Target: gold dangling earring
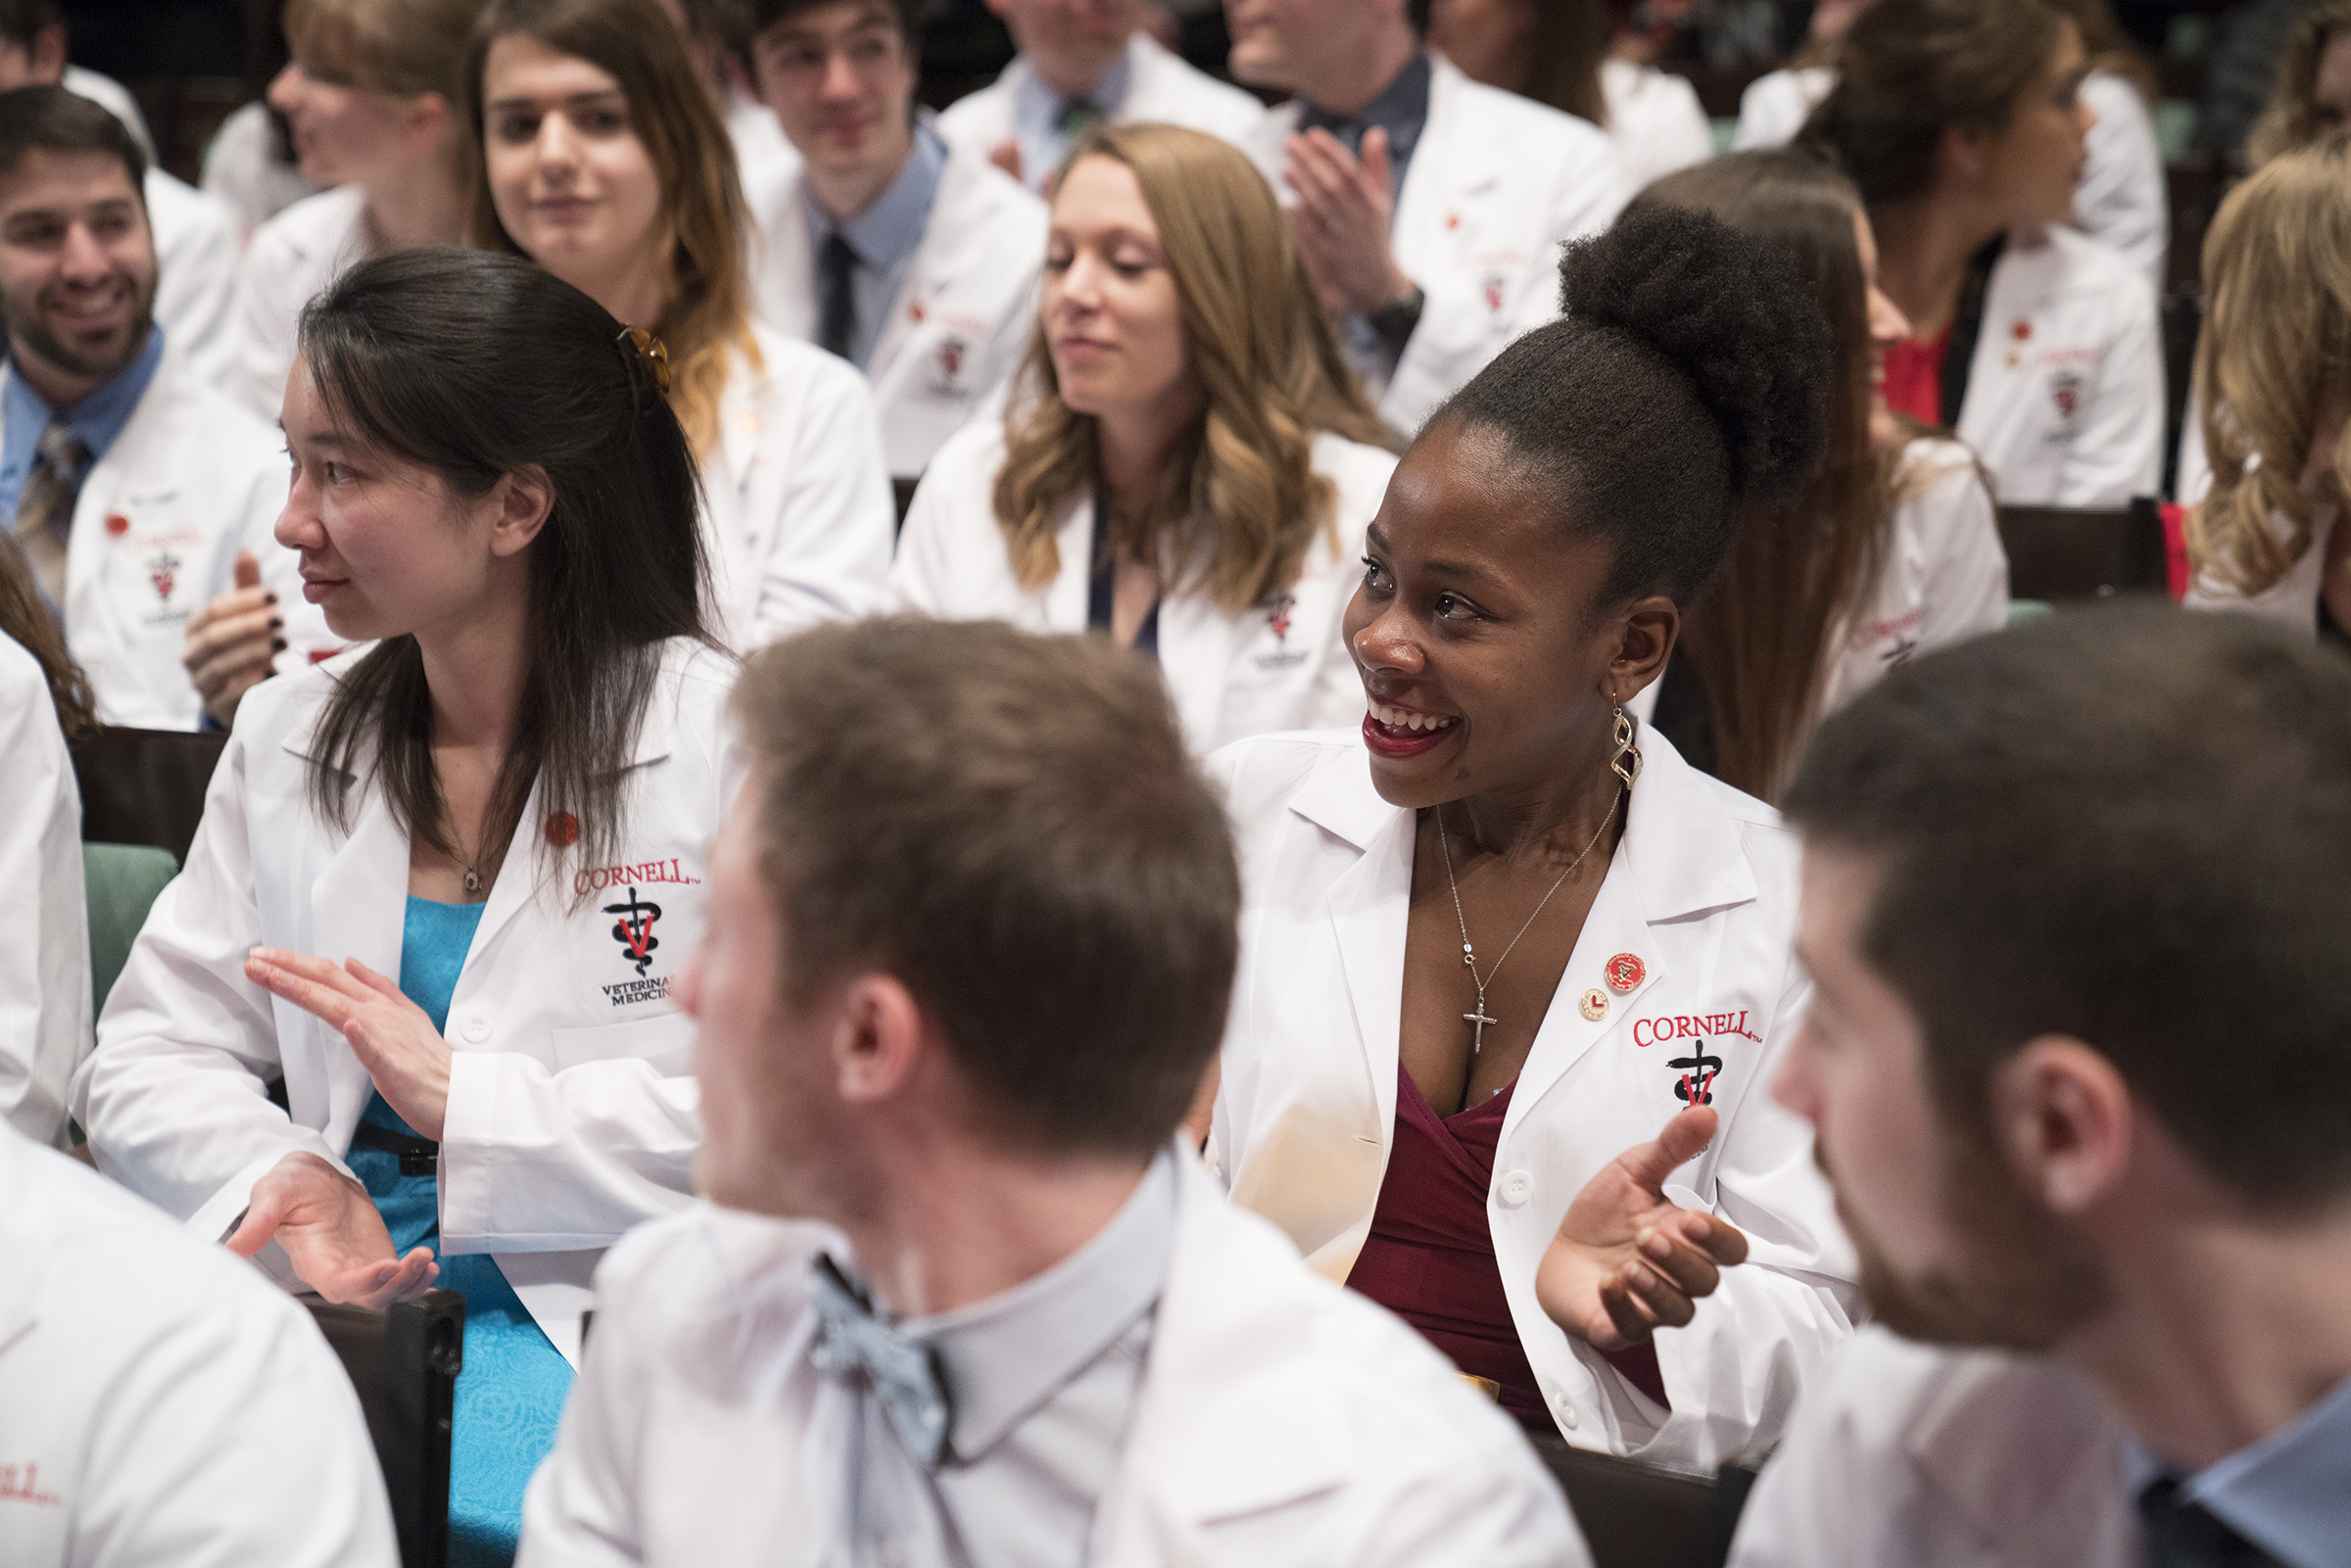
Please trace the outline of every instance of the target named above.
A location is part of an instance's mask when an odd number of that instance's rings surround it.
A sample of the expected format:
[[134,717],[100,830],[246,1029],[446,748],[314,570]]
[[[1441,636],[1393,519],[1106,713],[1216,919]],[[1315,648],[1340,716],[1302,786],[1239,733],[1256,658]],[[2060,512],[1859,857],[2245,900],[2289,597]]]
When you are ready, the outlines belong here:
[[1635,785],[1642,770],[1643,756],[1635,741],[1636,728],[1620,703],[1615,706],[1613,725],[1613,750],[1609,765],[1628,791]]

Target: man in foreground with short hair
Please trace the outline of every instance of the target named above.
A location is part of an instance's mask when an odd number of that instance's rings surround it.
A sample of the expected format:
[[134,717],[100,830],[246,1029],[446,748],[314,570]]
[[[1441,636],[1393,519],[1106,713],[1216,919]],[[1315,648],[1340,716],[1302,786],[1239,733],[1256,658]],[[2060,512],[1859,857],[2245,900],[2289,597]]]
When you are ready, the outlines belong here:
[[1921,659],[1825,724],[1782,807],[1805,835],[1800,956],[1816,985],[1810,1019],[1787,1059],[1776,1092],[1812,1121],[1879,1319],[1804,1402],[1748,1506],[1732,1561],[1747,1568],[1987,1564],[2323,1566],[2351,1561],[2351,663],[2253,618],[2134,607],[2063,615]]
[[809,631],[753,658],[735,698],[758,765],[715,844],[708,935],[681,983],[698,1022],[705,1137],[696,1177],[709,1202],[631,1234],[600,1268],[599,1318],[557,1445],[527,1497],[520,1564],[1099,1565],[1581,1565],[1588,1560],[1562,1500],[1510,1422],[1395,1319],[1309,1273],[1271,1226],[1231,1209],[1173,1137],[1221,1035],[1235,959],[1238,877],[1221,803],[1191,762],[1156,673],[1099,639],[1029,637],[998,624],[882,620]]

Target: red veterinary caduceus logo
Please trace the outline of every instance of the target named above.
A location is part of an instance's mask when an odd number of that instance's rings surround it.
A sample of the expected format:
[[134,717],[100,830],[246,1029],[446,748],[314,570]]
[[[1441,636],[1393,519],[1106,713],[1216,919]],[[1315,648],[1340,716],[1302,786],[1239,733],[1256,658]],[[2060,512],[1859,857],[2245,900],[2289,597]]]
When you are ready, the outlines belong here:
[[619,916],[612,929],[613,938],[624,948],[624,961],[634,963],[641,977],[647,974],[652,961],[651,954],[660,943],[652,933],[654,925],[662,913],[658,904],[640,899],[631,885],[627,902],[603,907],[603,912]]
[[174,588],[176,567],[180,564],[175,556],[167,552],[157,555],[150,563],[151,581],[161,599],[168,600]]
[[1291,623],[1291,613],[1295,604],[1295,596],[1284,594],[1277,598],[1271,608],[1269,619],[1270,628],[1277,641],[1285,641]]

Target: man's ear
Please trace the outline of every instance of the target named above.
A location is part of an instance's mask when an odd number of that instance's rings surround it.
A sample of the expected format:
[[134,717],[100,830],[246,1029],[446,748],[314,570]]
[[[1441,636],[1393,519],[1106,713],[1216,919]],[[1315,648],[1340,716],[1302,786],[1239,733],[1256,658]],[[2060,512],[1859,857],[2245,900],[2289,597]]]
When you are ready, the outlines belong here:
[[844,1103],[872,1105],[891,1100],[907,1092],[932,1047],[923,1009],[903,983],[888,974],[869,973],[851,977],[841,988],[840,1019],[834,1032],[832,1048],[839,1094]]
[[1987,1086],[1988,1107],[1998,1145],[2020,1183],[2056,1214],[2074,1218],[2107,1201],[2130,1176],[2137,1108],[2128,1084],[2106,1055],[2068,1035],[2039,1036],[1992,1071]]

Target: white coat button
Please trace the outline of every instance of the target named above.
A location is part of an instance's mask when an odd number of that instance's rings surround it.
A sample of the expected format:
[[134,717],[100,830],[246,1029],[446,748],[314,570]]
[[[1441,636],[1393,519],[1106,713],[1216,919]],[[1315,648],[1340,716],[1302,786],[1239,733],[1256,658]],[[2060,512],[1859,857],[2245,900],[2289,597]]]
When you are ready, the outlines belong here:
[[1514,1207],[1524,1204],[1531,1195],[1533,1184],[1532,1176],[1526,1170],[1514,1170],[1506,1174],[1500,1186],[1500,1196],[1506,1205]]
[[1577,1427],[1579,1420],[1578,1414],[1572,1403],[1563,1398],[1559,1402],[1557,1407],[1559,1423],[1565,1429],[1572,1430]]
[[481,1014],[467,1016],[461,1026],[462,1037],[469,1043],[478,1044],[486,1040],[491,1032],[491,1022]]

